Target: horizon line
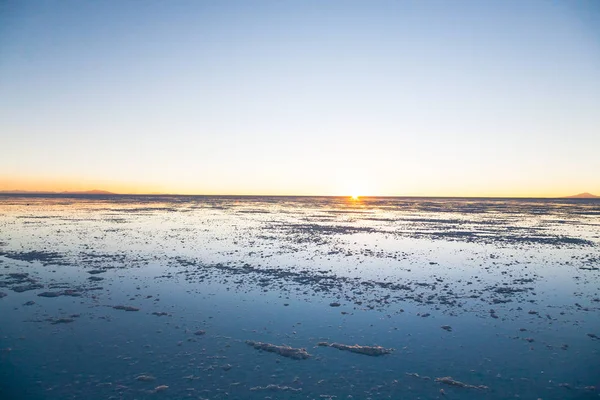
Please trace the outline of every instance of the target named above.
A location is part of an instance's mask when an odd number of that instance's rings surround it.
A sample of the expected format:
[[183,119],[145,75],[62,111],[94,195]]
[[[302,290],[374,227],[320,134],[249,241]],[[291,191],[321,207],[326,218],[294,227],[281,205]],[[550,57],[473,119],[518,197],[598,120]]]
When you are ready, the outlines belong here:
[[[343,198],[352,198],[352,195],[328,195],[306,194],[200,194],[156,193],[119,193],[101,190],[79,191],[34,191],[12,190],[1,190],[0,195],[40,195],[69,196],[94,196],[98,197],[107,196],[168,196],[209,197],[320,197]],[[364,198],[441,198],[482,199],[600,199],[600,197],[587,192],[575,195],[561,196],[460,196],[428,195],[362,195],[357,196],[359,199]]]

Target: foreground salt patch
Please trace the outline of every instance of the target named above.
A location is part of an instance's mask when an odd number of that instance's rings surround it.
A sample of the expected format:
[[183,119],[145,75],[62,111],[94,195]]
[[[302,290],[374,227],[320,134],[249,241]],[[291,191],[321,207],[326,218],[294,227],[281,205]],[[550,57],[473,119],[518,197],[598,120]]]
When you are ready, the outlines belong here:
[[355,345],[347,345],[336,343],[319,342],[317,346],[337,348],[337,349],[370,356],[379,356],[392,353],[395,349],[380,347],[382,346],[362,346],[357,344]]
[[303,359],[307,359],[311,357],[309,353],[303,348],[294,348],[287,346],[280,346],[267,343],[257,342],[249,340],[245,342],[256,349],[275,353],[281,355],[281,356],[299,360]]

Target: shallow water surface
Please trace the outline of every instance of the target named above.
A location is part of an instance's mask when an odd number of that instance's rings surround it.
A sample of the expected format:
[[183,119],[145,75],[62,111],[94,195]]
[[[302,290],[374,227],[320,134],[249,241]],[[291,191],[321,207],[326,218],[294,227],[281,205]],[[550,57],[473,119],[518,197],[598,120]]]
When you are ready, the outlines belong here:
[[0,399],[387,399],[508,399],[600,399],[600,200],[362,198],[356,201],[345,198],[289,197],[117,196],[0,196]]

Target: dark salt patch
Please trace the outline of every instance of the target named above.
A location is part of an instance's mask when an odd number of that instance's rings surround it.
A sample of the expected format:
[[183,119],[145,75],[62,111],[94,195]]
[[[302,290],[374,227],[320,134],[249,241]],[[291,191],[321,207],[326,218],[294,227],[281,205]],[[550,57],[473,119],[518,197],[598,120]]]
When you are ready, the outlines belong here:
[[43,285],[35,283],[35,284],[22,285],[18,286],[13,286],[11,289],[14,291],[19,293],[34,290],[40,289],[44,287]]
[[137,308],[132,306],[116,305],[118,306],[113,306],[112,308],[117,310],[132,311],[139,311],[139,308]]
[[506,299],[492,298],[491,301],[492,304],[503,304],[512,302],[512,299]]
[[104,269],[93,269],[95,270],[91,270],[85,271],[89,274],[93,274],[92,275],[104,273],[107,271]]
[[42,297],[46,297],[48,298],[64,296],[75,297],[80,297],[81,293],[78,291],[70,289],[67,289],[69,290],[65,290],[56,292],[43,292],[38,294],[38,296]]
[[68,289],[72,286],[71,285],[70,283],[58,283],[54,282],[47,285],[48,288],[53,289]]
[[45,265],[69,265],[64,260],[64,256],[57,252],[35,251],[25,251],[21,252],[15,251],[9,251],[5,252],[0,252],[0,256],[4,256],[11,259],[21,261],[25,261],[29,262],[38,261]]
[[380,232],[374,228],[349,225],[338,225],[312,224],[296,223],[294,224],[273,225],[273,228],[287,231],[293,234],[308,234],[313,235],[316,233],[326,235],[350,234],[363,233],[369,233]]
[[[465,298],[462,294],[446,285],[442,287],[432,283],[417,282],[415,289],[406,283],[392,282],[385,282],[332,275],[324,271],[314,271],[306,270],[294,271],[281,268],[258,268],[247,263],[241,266],[234,266],[222,263],[214,264],[204,264],[178,257],[175,261],[188,269],[180,273],[185,274],[187,280],[212,278],[221,280],[230,279],[235,275],[245,275],[251,278],[234,282],[240,285],[255,284],[262,287],[273,287],[283,289],[286,284],[305,286],[316,293],[320,292],[325,293],[337,292],[349,302],[359,305],[364,304],[366,308],[379,309],[392,303],[409,300],[421,303],[434,304],[439,304],[452,307],[458,305],[458,299]],[[411,295],[401,295],[397,292],[409,292]],[[162,278],[173,278],[171,274],[162,276]],[[429,290],[430,294],[425,297],[425,292]],[[332,306],[339,303],[334,302]]]
[[77,290],[72,289],[62,290],[62,295],[65,296],[76,297],[80,297],[82,294]]
[[38,288],[31,285],[38,284],[36,280],[30,277],[28,273],[9,273],[4,280],[0,281],[0,287],[8,287],[15,291],[20,292],[24,291],[37,289]]
[[111,261],[123,261],[127,258],[124,254],[102,253],[80,252],[79,255],[81,257],[88,260]]
[[509,295],[519,293],[526,292],[529,290],[533,290],[533,288],[519,288],[511,287],[505,286],[507,287],[497,287],[493,289],[493,291],[500,294],[504,294]]
[[52,325],[61,324],[71,323],[75,321],[75,319],[71,318],[58,318],[56,319],[49,319],[49,320]]
[[267,210],[238,210],[237,213],[244,214],[271,214],[271,212]]
[[[462,241],[470,243],[476,243],[493,244],[498,243],[514,245],[534,245],[538,244],[559,247],[564,245],[586,247],[593,247],[597,245],[591,240],[557,235],[555,236],[543,234],[541,229],[512,227],[508,225],[501,227],[503,228],[492,226],[493,229],[484,231],[476,230],[451,230],[446,226],[435,226],[431,227],[424,225],[435,230],[411,230],[396,232],[397,236],[411,237],[415,238],[452,241]],[[523,235],[523,231],[531,233],[531,235]]]
[[24,280],[28,278],[29,274],[30,273],[9,273],[8,276],[13,279],[18,280]]

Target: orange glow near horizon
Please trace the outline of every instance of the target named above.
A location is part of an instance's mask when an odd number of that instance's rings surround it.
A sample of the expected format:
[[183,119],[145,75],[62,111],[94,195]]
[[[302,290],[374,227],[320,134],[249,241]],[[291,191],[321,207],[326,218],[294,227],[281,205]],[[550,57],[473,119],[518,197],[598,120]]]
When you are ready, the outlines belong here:
[[[138,184],[133,184],[116,180],[90,179],[77,179],[25,178],[14,178],[0,177],[0,191],[61,192],[100,190],[120,194],[170,194],[193,195],[300,195],[331,196],[340,195],[334,190],[324,190],[320,188],[313,190],[300,189],[296,191],[285,188],[278,191],[268,190],[264,187],[251,188],[247,186],[235,191],[212,185],[164,185],[150,182]],[[444,190],[440,186],[440,191],[411,188],[395,191],[383,190],[360,194],[356,191],[348,197],[353,201],[357,201],[365,195],[373,197],[380,196],[433,197],[532,197],[548,198],[570,196],[585,192],[589,192],[596,195],[600,194],[599,189],[566,188],[558,190],[468,190]]]
[[[329,187],[325,185],[308,187],[299,184],[295,191],[293,185],[279,187],[274,189],[262,184],[253,186],[248,184],[243,186],[233,184],[225,185],[218,185],[211,181],[200,183],[185,181],[179,181],[168,184],[150,181],[137,183],[132,183],[116,179],[88,179],[76,177],[71,177],[62,179],[49,177],[14,177],[0,176],[0,191],[25,191],[54,192],[99,190],[122,194],[171,194],[194,195],[283,195],[348,196],[348,192],[352,193],[349,199],[356,201],[365,196],[450,197],[533,197],[548,198],[570,196],[585,192],[589,192],[596,195],[600,195],[600,188],[582,188],[577,185],[553,190],[535,189],[515,186],[514,190],[497,188],[498,189],[483,188],[479,190],[457,185],[453,188],[441,185],[436,185],[433,181],[427,184],[409,186],[405,184],[403,188],[392,190],[388,185],[377,190],[374,185],[367,190],[361,191],[356,190],[340,193],[333,184]],[[234,186],[238,190],[231,190]]]
[[45,178],[37,178],[29,177],[17,179],[13,178],[0,177],[0,191],[8,191],[55,192],[78,191],[101,190],[121,194],[165,193],[159,185],[138,185],[115,181],[107,180],[67,179]]

